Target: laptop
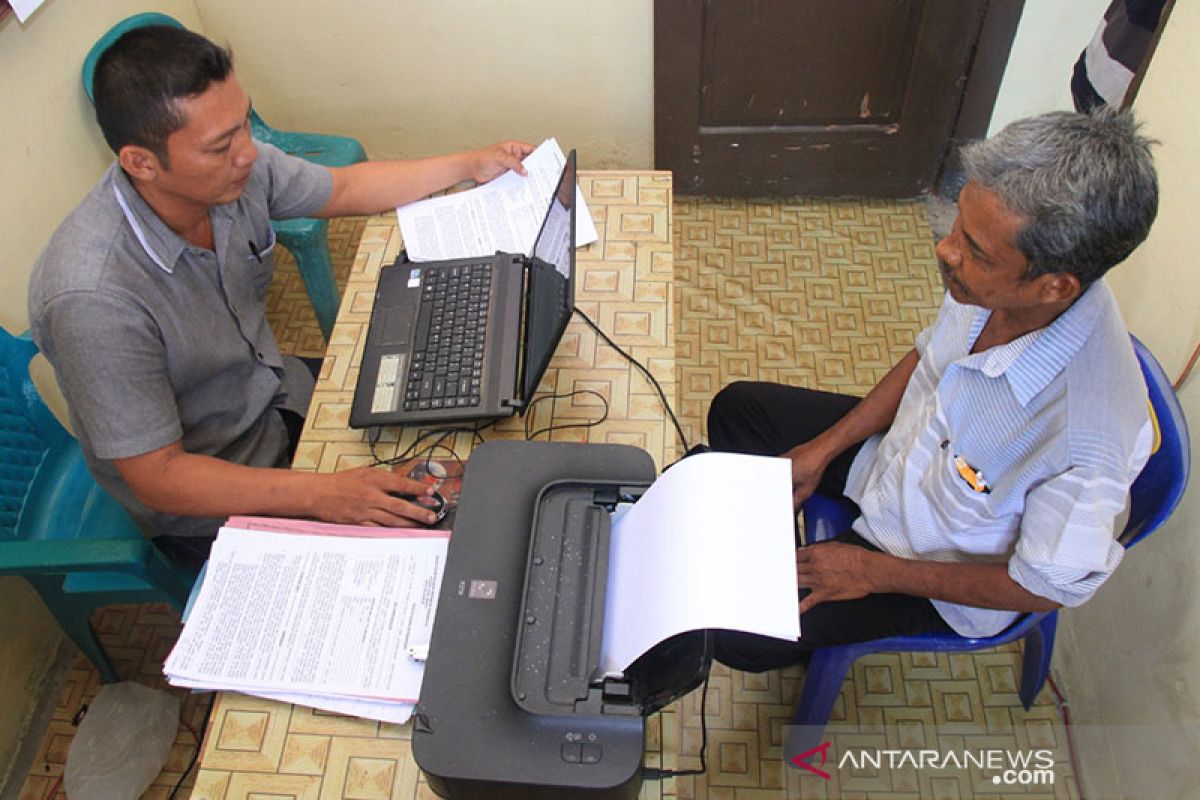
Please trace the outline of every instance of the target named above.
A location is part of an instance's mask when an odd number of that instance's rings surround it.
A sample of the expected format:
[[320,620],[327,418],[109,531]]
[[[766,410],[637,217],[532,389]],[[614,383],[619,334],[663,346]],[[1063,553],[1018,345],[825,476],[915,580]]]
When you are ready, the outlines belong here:
[[576,190],[576,152],[570,151],[530,255],[499,253],[489,257],[415,263],[401,259],[381,271],[349,422],[351,428],[490,420],[525,412],[568,323],[574,306]]

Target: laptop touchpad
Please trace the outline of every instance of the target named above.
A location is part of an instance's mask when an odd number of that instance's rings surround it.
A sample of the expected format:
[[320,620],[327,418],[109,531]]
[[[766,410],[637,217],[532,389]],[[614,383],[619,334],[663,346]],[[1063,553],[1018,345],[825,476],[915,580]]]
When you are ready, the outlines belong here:
[[408,344],[410,337],[414,316],[412,306],[399,306],[382,310],[382,316],[378,321],[378,338],[375,344],[383,346]]

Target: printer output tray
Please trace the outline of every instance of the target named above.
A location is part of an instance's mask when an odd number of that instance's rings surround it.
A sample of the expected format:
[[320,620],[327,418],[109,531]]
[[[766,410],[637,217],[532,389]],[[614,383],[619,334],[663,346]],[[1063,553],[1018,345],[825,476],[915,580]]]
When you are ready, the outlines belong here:
[[635,798],[640,788],[645,715],[700,684],[712,659],[706,632],[687,633],[662,643],[628,669],[622,680],[601,680],[594,674],[601,637],[610,509],[622,495],[639,494],[655,477],[654,463],[644,451],[628,446],[494,441],[475,449],[469,459],[449,550],[412,739],[413,754],[435,792],[446,798]]

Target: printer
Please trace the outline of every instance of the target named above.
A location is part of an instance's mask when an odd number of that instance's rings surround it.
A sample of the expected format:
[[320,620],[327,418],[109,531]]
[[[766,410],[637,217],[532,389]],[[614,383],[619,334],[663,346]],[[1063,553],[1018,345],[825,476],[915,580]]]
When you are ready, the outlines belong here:
[[711,664],[711,646],[707,631],[688,632],[659,643],[616,679],[598,674],[611,516],[618,503],[635,501],[656,477],[653,461],[644,451],[630,446],[529,442],[491,442],[474,449],[468,461],[447,559],[412,737],[413,756],[436,794],[452,799],[559,798],[632,799],[638,795],[642,781],[645,717],[701,684]]

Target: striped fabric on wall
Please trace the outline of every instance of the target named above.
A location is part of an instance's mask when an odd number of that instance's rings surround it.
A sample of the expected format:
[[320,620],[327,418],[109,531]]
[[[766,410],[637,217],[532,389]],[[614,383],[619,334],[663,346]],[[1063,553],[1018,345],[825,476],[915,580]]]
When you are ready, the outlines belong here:
[[1113,0],[1091,40],[1076,62],[1070,88],[1077,111],[1088,111],[1104,103],[1115,108],[1122,108],[1134,77],[1150,54],[1160,19],[1169,0]]

